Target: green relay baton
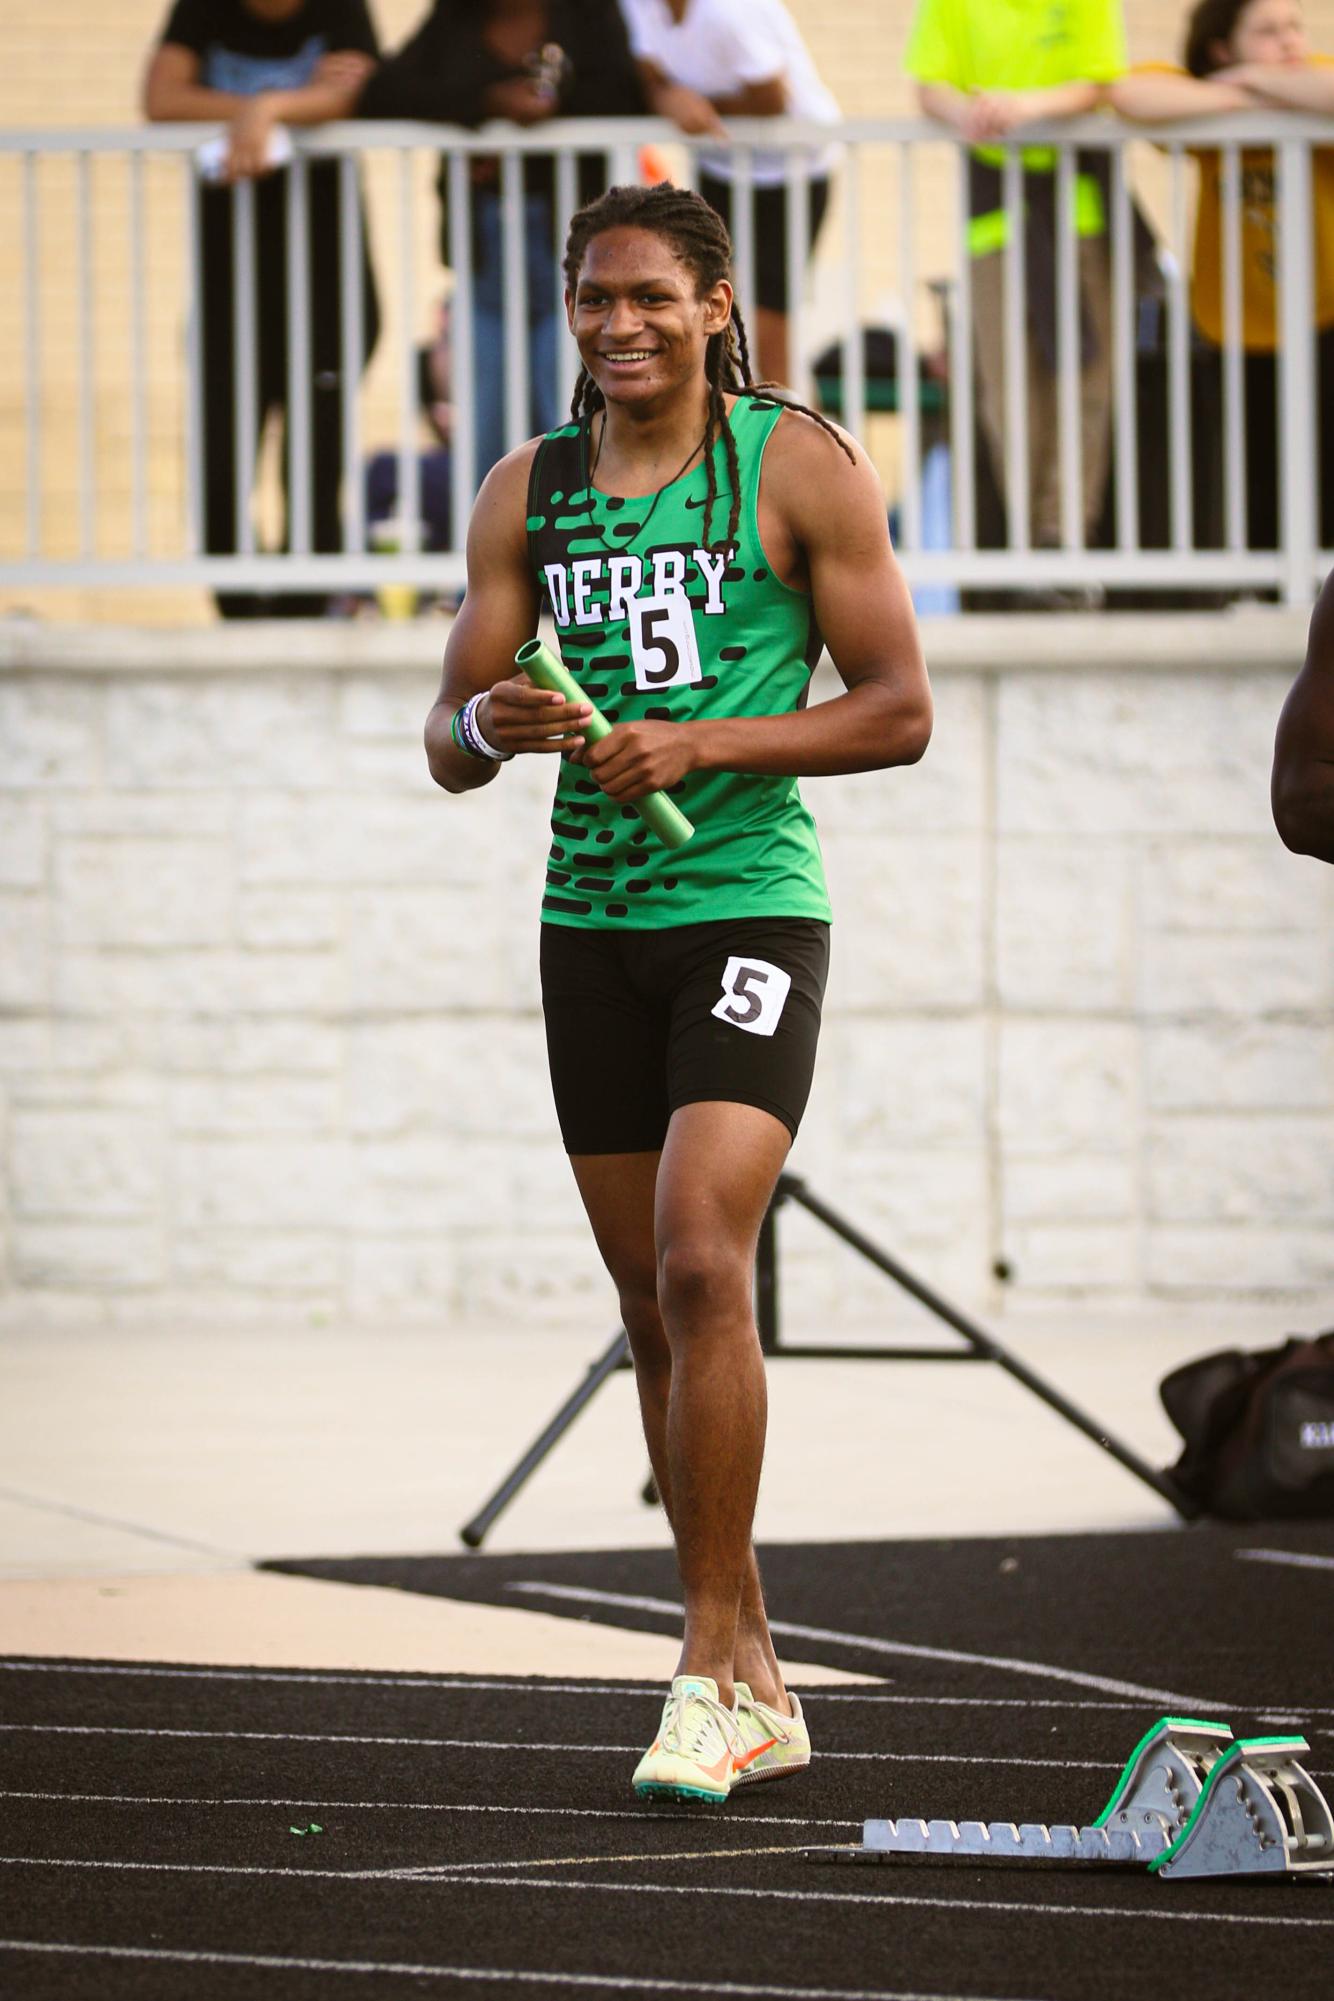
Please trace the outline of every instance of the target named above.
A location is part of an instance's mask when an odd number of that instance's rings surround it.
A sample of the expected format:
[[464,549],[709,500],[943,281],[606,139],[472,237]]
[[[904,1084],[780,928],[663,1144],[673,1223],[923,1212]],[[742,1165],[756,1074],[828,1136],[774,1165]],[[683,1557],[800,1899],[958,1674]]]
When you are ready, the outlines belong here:
[[[515,661],[538,685],[563,696],[567,702],[581,704],[588,699],[565,666],[540,639],[533,639],[522,646],[515,655]],[[693,835],[695,828],[665,793],[654,790],[633,803],[636,810],[662,843],[672,850],[683,846]],[[594,704],[592,714],[582,731],[589,741],[597,742],[609,734],[611,726]]]

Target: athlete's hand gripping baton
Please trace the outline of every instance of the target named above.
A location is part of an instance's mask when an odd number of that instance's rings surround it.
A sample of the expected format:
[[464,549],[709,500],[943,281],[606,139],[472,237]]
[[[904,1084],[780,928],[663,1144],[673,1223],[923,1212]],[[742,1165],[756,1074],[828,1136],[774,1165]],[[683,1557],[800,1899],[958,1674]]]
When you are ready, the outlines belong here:
[[[568,703],[581,704],[588,699],[565,666],[541,640],[533,639],[522,646],[515,655],[515,661],[538,685],[561,695]],[[652,791],[633,803],[635,809],[663,844],[672,850],[680,847],[693,836],[694,827],[664,792]],[[594,744],[608,735],[612,726],[593,704],[592,714],[583,727],[583,735]]]

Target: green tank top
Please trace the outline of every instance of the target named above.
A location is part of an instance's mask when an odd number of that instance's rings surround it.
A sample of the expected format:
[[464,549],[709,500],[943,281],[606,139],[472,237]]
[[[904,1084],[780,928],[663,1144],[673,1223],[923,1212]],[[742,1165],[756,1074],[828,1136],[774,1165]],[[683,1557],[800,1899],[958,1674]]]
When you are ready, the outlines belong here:
[[[742,396],[730,412],[742,485],[737,541],[723,546],[732,490],[723,440],[715,444],[717,490],[712,531],[704,519],[708,476],[704,462],[654,495],[623,500],[590,488],[588,420],[553,431],[538,446],[529,483],[527,523],[531,558],[567,669],[611,722],[651,718],[676,720],[784,714],[803,707],[821,646],[810,597],[775,578],[758,537],[757,500],[763,452],[783,410],[771,399]],[[746,916],[831,917],[815,824],[792,777],[717,771],[690,772],[671,794],[697,831],[681,849],[668,850],[646,829],[634,809],[613,803],[580,766],[560,760],[542,921],[580,928],[657,928]]]

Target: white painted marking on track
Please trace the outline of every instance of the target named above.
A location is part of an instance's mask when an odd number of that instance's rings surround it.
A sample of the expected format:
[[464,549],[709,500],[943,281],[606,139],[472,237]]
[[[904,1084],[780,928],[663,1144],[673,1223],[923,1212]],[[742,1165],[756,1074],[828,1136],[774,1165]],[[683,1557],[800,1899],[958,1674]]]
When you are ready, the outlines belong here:
[[[97,1944],[73,1944],[0,1938],[0,1952],[79,1956],[174,1964],[256,1968],[281,1972],[344,1973],[474,1982],[582,1987],[619,1992],[660,1992],[764,1998],[773,1996],[773,2001],[940,2001],[940,1997],[898,1990],[803,1987],[713,1980],[703,1983],[660,1977],[465,1967],[394,1961],[343,1960],[261,1954]],[[991,2001],[991,1997],[959,1996],[956,2001]]]
[[[970,1666],[980,1666],[1061,1681],[1109,1694],[1198,1710],[1216,1710],[1237,1706],[1174,1691],[1160,1689],[1028,1660],[885,1640],[819,1627],[770,1619],[769,1626],[772,1634],[804,1640],[816,1640],[888,1655]],[[528,1581],[512,1583],[505,1588],[520,1593],[681,1616],[684,1609],[680,1603],[651,1597],[613,1593],[589,1588]]]
[[[371,1810],[467,1814],[488,1814],[608,1820],[630,1819],[639,1823],[679,1820],[700,1824],[699,1810],[687,1808],[674,1810],[655,1805],[650,1814],[644,1808],[602,1809],[466,1802],[356,1801],[298,1798],[190,1796],[157,1796],[0,1789],[0,1798],[52,1802],[165,1806],[236,1807],[334,1812]],[[748,1812],[739,1825],[838,1828],[861,1827],[862,1818],[782,1816]]]
[[191,1538],[185,1537],[145,1524],[77,1506],[6,1486],[0,1486],[0,1498],[39,1512],[52,1513],[100,1526],[110,1527],[136,1537],[230,1560],[241,1564],[246,1560],[237,1552]]
[[[394,1687],[408,1690],[493,1691],[539,1695],[618,1695],[661,1701],[662,1682],[608,1683],[367,1674],[150,1665],[64,1662],[0,1657],[0,1672],[287,1683],[304,1686]],[[1137,1711],[1143,1706],[1141,1700],[938,1695],[887,1692],[882,1687],[837,1689],[818,1686],[802,1693],[804,1704],[857,1703],[908,1707],[1049,1710],[1096,1713]],[[1334,1716],[1334,1707],[1298,1704],[1279,1709],[1242,1704],[1264,1719],[1283,1722]]]
[[[782,1844],[749,1844],[733,1848],[694,1848],[683,1851],[643,1850],[613,1855],[573,1855],[536,1858],[472,1861],[426,1865],[410,1872],[418,1879],[435,1877],[444,1879],[457,1873],[466,1874],[472,1870],[508,1870],[550,1867],[583,1867],[601,1864],[606,1865],[706,1861],[780,1855],[804,1855],[810,1844],[787,1842]],[[704,1824],[721,1831],[725,1822],[721,1816]]]
[[[508,1752],[533,1751],[580,1755],[637,1755],[643,1751],[640,1744],[593,1744],[514,1740],[484,1740],[335,1733],[308,1733],[32,1723],[0,1723],[0,1732],[203,1740],[331,1743]],[[893,1763],[1004,1766],[1104,1771],[1120,1769],[1119,1760],[1080,1760],[936,1753],[821,1750],[818,1755],[822,1761],[887,1762]]]
[[[161,1862],[54,1857],[0,1856],[0,1867],[280,1878],[286,1881],[384,1882],[397,1888],[452,1889],[456,1887],[531,1890],[548,1889],[569,1892],[728,1898],[755,1901],[857,1906],[864,1910],[930,1909],[950,1915],[963,1911],[984,1912],[991,1916],[1028,1915],[1246,1925],[1311,1930],[1334,1930],[1334,1916],[1265,1915],[1167,1905],[1135,1907],[1095,1906],[1016,1900],[1007,1895],[989,1899],[899,1893],[881,1888],[862,1892],[810,1891],[731,1885],[671,1885],[659,1883],[591,1882],[560,1878],[503,1877],[478,1874],[424,1877],[414,1869],[363,1870],[359,1869],[267,1868],[257,1865]],[[654,1858],[646,1854],[638,1859],[650,1867]]]
[[1262,1548],[1237,1549],[1234,1553],[1238,1559],[1322,1571],[1334,1571],[1334,1556],[1327,1556]]
[[105,1664],[10,1657],[0,1659],[0,1670],[23,1673],[77,1674],[93,1676],[213,1680],[324,1686],[396,1687],[409,1690],[498,1691],[540,1694],[600,1694],[661,1696],[662,1682],[569,1682],[531,1678],[432,1677],[424,1675],[254,1669],[130,1663]]
[[54,1724],[50,1723],[0,1723],[0,1732],[163,1738],[168,1739],[326,1743],[398,1747],[466,1749],[505,1751],[525,1750],[625,1754],[642,1750],[642,1745],[573,1745],[563,1742],[485,1740],[343,1732],[288,1732],[196,1729],[177,1727]]

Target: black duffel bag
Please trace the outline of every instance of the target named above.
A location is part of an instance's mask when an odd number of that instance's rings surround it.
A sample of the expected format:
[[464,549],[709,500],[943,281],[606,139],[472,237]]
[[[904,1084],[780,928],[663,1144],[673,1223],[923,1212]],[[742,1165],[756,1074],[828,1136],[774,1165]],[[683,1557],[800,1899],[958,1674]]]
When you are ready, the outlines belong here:
[[1333,1330],[1314,1337],[1293,1337],[1277,1348],[1255,1352],[1225,1350],[1191,1361],[1168,1374],[1159,1386],[1163,1405],[1186,1445],[1169,1476],[1209,1513],[1235,1520],[1334,1516],[1334,1334]]

